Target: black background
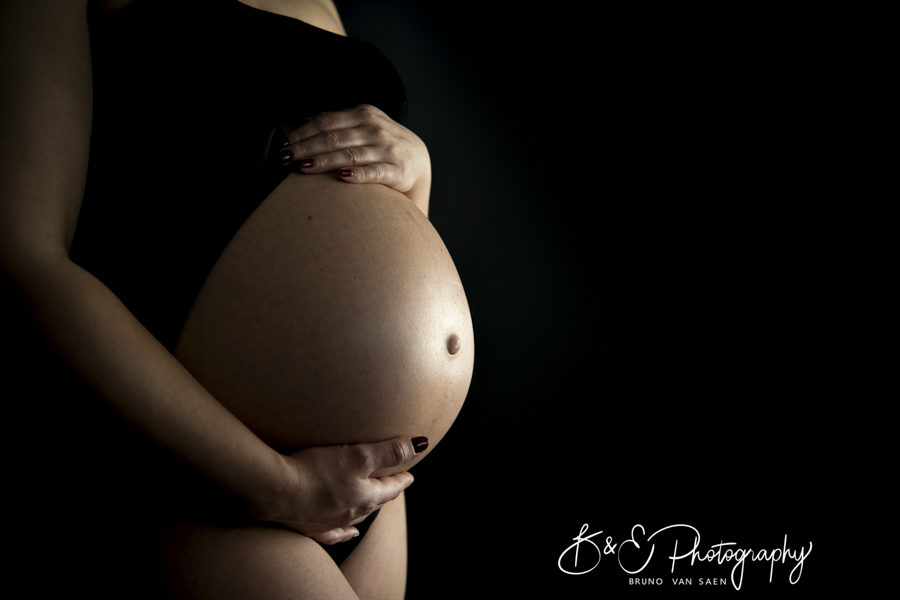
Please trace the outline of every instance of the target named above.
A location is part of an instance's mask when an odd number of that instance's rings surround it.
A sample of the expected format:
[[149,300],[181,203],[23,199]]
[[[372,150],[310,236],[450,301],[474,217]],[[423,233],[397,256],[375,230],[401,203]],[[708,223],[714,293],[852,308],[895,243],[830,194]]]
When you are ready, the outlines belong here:
[[[638,523],[649,533],[669,525],[690,524],[701,532],[701,553],[720,541],[755,550],[814,546],[796,586],[788,583],[791,565],[776,565],[771,585],[767,563],[748,562],[741,592],[807,594],[833,578],[824,565],[838,553],[829,543],[839,433],[834,404],[847,380],[840,346],[842,286],[834,275],[846,268],[847,227],[829,199],[839,191],[824,162],[835,83],[827,74],[840,64],[832,31],[826,44],[815,16],[757,12],[697,13],[492,3],[469,7],[407,1],[337,2],[349,35],[374,42],[394,62],[408,89],[411,128],[428,144],[435,170],[430,217],[453,256],[467,293],[476,333],[476,365],[468,399],[455,425],[428,460],[415,468],[416,482],[408,492],[410,556],[409,598],[566,597],[575,593],[670,594],[675,591],[664,554],[672,551],[672,539],[660,543],[653,564],[638,577],[663,577],[663,587],[632,586],[612,554],[585,576],[563,575],[556,562],[584,523],[620,544]],[[724,593],[721,587],[700,587],[699,578],[729,578],[732,564],[692,566],[681,560],[673,576],[694,578],[688,594]]]

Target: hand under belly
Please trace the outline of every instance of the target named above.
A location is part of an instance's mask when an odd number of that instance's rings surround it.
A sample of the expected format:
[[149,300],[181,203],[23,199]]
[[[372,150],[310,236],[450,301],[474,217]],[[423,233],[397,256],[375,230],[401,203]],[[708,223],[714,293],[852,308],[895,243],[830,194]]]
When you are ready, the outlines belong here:
[[405,196],[384,186],[348,184],[331,175],[291,175],[259,206],[233,238],[211,271],[186,321],[175,352],[179,360],[224,405],[266,442],[282,450],[321,445],[374,442],[402,435],[429,437],[431,451],[452,425],[466,397],[472,374],[475,344],[466,296],[451,257],[433,226]]

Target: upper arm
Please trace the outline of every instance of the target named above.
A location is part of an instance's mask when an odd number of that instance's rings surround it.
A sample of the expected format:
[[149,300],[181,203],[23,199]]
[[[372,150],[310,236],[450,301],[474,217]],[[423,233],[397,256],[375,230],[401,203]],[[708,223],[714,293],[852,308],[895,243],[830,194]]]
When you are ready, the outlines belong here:
[[1,0],[0,5],[0,268],[12,274],[26,268],[29,260],[57,253],[66,254],[72,241],[85,186],[90,142],[92,99],[91,59],[87,17],[87,0]]

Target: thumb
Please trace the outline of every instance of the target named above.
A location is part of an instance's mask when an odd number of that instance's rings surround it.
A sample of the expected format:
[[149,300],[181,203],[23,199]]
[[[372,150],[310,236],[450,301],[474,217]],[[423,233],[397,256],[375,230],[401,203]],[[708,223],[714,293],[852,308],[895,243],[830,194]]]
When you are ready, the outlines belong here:
[[415,456],[423,452],[428,448],[429,442],[427,438],[423,436],[417,437],[400,437],[368,445],[369,455],[368,464],[372,472],[382,469],[397,467],[412,460]]

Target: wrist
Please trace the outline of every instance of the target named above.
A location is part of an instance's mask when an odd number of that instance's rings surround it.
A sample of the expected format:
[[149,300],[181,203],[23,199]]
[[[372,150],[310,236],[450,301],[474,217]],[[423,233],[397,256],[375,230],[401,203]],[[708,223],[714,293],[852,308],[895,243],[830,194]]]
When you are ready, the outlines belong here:
[[277,522],[285,515],[289,514],[289,500],[300,485],[299,471],[290,464],[291,458],[272,450],[271,462],[263,471],[264,475],[245,500],[252,518],[260,521]]

